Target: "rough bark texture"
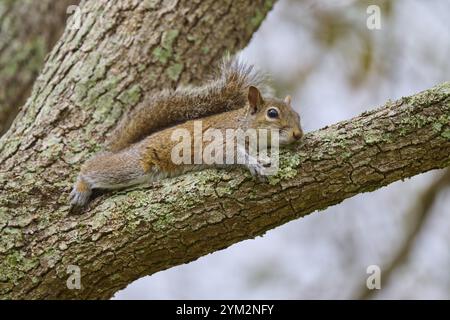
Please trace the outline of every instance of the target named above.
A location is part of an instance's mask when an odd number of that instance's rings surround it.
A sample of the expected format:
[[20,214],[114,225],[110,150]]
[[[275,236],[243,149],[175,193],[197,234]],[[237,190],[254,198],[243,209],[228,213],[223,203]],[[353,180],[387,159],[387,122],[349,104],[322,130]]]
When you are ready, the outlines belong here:
[[[281,170],[266,183],[261,183],[242,170],[207,170],[164,181],[152,187],[140,187],[99,196],[81,216],[68,214],[68,194],[81,163],[97,150],[126,107],[136,105],[144,94],[154,89],[185,82],[195,82],[203,78],[209,65],[218,60],[226,48],[233,50],[244,45],[271,6],[269,2],[241,1],[166,1],[162,10],[158,1],[122,1],[110,2],[93,1],[82,3],[86,19],[79,31],[67,31],[53,50],[26,106],[0,143],[0,295],[4,298],[108,298],[135,279],[197,258],[242,240],[252,238],[283,223],[342,201],[347,198],[429,170],[448,166],[450,161],[450,82],[417,95],[388,103],[382,108],[307,135],[302,145],[281,153]],[[69,290],[66,286],[68,264],[81,267],[81,290]]]
[[78,4],[78,0],[22,0],[18,1],[0,0],[0,136],[5,132],[30,93],[32,85],[42,67],[45,56],[53,46],[63,31],[68,16],[66,12],[69,5]]
[[[0,140],[0,295],[5,298],[12,297],[108,297],[131,281],[132,274],[116,275],[117,281],[97,290],[92,287],[82,292],[71,292],[65,289],[65,268],[61,263],[68,262],[61,253],[72,252],[82,260],[69,258],[75,264],[96,260],[99,253],[95,239],[73,251],[68,238],[53,248],[55,236],[65,234],[76,242],[83,237],[77,220],[67,216],[67,193],[81,163],[102,145],[105,134],[111,130],[126,108],[131,108],[153,90],[204,80],[212,65],[217,62],[227,50],[235,51],[246,44],[272,6],[272,1],[156,0],[123,0],[119,1],[85,1],[81,3],[82,13],[81,29],[67,30],[50,54],[27,103],[10,129]],[[90,270],[82,268],[85,276],[103,282],[104,272],[94,275],[94,269],[102,268],[103,263],[116,254],[111,251]],[[52,231],[60,222],[66,226]],[[133,258],[124,256],[123,262]],[[88,218],[88,213],[79,218]],[[111,249],[117,244],[111,243]]]

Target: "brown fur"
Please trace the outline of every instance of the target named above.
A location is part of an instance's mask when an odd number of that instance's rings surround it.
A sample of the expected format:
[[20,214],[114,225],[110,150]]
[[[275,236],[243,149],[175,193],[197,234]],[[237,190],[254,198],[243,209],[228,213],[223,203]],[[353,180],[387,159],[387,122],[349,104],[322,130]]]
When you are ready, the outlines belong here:
[[114,152],[121,150],[138,141],[152,133],[185,121],[195,119],[244,107],[247,101],[247,90],[249,86],[265,86],[263,76],[255,70],[253,66],[248,66],[235,59],[228,57],[223,60],[219,75],[214,79],[205,85],[197,88],[180,88],[174,91],[167,90],[145,98],[134,110],[123,118],[108,140],[107,149]]
[[[287,131],[287,141],[281,144],[288,144],[298,140],[294,135],[300,138],[303,134],[299,121],[298,115],[291,107],[281,100],[269,98],[261,104],[255,114],[251,114],[249,107],[244,108],[206,117],[202,119],[202,124],[203,134],[208,128],[219,129],[224,137],[227,129],[236,129],[240,128],[244,130],[249,128],[268,129],[281,129]],[[147,173],[154,166],[159,170],[168,172],[175,171],[181,171],[180,165],[174,164],[171,159],[171,150],[180,142],[171,140],[173,131],[181,129],[185,129],[192,133],[194,132],[194,122],[199,120],[193,120],[155,133],[146,138],[141,142],[137,146],[141,155],[141,163]],[[277,107],[280,112],[280,119],[268,120],[266,114],[267,110],[272,107]],[[194,162],[195,151],[200,151],[194,148],[193,142],[191,148],[191,163]],[[203,139],[203,150],[211,142]]]

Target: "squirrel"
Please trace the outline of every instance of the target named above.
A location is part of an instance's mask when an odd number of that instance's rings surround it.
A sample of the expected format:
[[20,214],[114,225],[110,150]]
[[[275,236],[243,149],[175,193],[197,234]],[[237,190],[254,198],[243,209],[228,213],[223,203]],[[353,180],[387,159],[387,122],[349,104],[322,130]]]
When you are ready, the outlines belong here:
[[[187,172],[213,166],[222,167],[223,163],[216,164],[207,161],[201,162],[203,149],[208,149],[209,139],[202,139],[209,129],[216,130],[220,136],[227,136],[229,130],[266,130],[270,133],[259,140],[270,146],[275,133],[280,146],[300,141],[303,135],[299,114],[295,112],[291,105],[291,97],[287,95],[284,100],[269,96],[264,96],[257,87],[264,88],[264,78],[251,66],[226,58],[222,65],[219,78],[200,88],[176,90],[172,92],[163,92],[153,99],[153,104],[141,105],[122,120],[113,134],[107,150],[97,154],[83,164],[70,196],[72,207],[81,207],[87,204],[93,189],[117,189],[157,181],[164,178],[177,176]],[[257,159],[251,154],[247,137],[243,142],[233,145],[228,150],[228,143],[219,142],[218,148],[225,153],[232,154],[234,158],[244,158],[243,164],[254,175],[262,177],[269,163]],[[173,138],[175,134],[183,132],[194,138],[189,140],[187,149],[183,149],[184,162],[174,161],[174,152],[181,144]],[[195,127],[197,121],[201,121],[201,130],[196,132]]]
[[262,88],[264,92],[270,92],[270,87],[266,84],[267,80],[265,76],[251,65],[241,62],[238,57],[233,58],[228,53],[222,60],[219,70],[212,80],[200,87],[181,87],[174,91],[164,90],[146,98],[132,111],[123,117],[109,139],[106,149],[113,152],[118,152],[152,133],[186,121],[237,109],[244,107],[247,101],[247,91],[250,86]]

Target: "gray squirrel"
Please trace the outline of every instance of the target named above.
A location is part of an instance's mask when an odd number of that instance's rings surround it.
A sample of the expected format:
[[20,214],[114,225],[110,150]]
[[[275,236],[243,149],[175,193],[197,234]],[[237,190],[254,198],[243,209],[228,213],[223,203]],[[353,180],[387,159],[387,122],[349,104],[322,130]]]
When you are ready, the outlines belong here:
[[[187,130],[193,135],[193,121],[202,120],[204,128],[215,128],[224,134],[227,129],[259,129],[278,130],[280,145],[290,144],[301,139],[303,135],[299,116],[292,108],[290,95],[283,100],[265,94],[267,86],[265,78],[253,66],[244,64],[237,58],[226,57],[222,62],[218,76],[203,86],[194,88],[182,88],[171,91],[163,91],[150,99],[139,104],[133,111],[125,115],[109,139],[106,150],[95,155],[83,164],[70,196],[72,206],[83,206],[88,202],[93,189],[116,189],[144,183],[150,183],[166,177],[173,177],[189,171],[209,167],[205,165],[181,164],[175,164],[172,160],[172,150],[178,142],[171,140],[174,130]],[[254,175],[260,175],[264,165],[254,161],[245,165]],[[239,146],[232,150],[236,153],[243,152],[248,158],[248,153]],[[193,148],[191,158],[198,156],[197,151]]]

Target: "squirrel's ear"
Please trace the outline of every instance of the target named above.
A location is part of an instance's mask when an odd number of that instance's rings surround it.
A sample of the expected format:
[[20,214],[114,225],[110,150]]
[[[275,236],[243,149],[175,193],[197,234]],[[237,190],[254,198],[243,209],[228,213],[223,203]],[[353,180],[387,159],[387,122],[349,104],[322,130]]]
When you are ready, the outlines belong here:
[[285,103],[290,106],[291,105],[291,101],[292,99],[290,95],[287,95],[284,100]]
[[249,88],[248,95],[248,99],[251,113],[253,114],[257,112],[262,105],[263,104],[263,100],[259,90],[255,87],[254,86],[250,86]]

